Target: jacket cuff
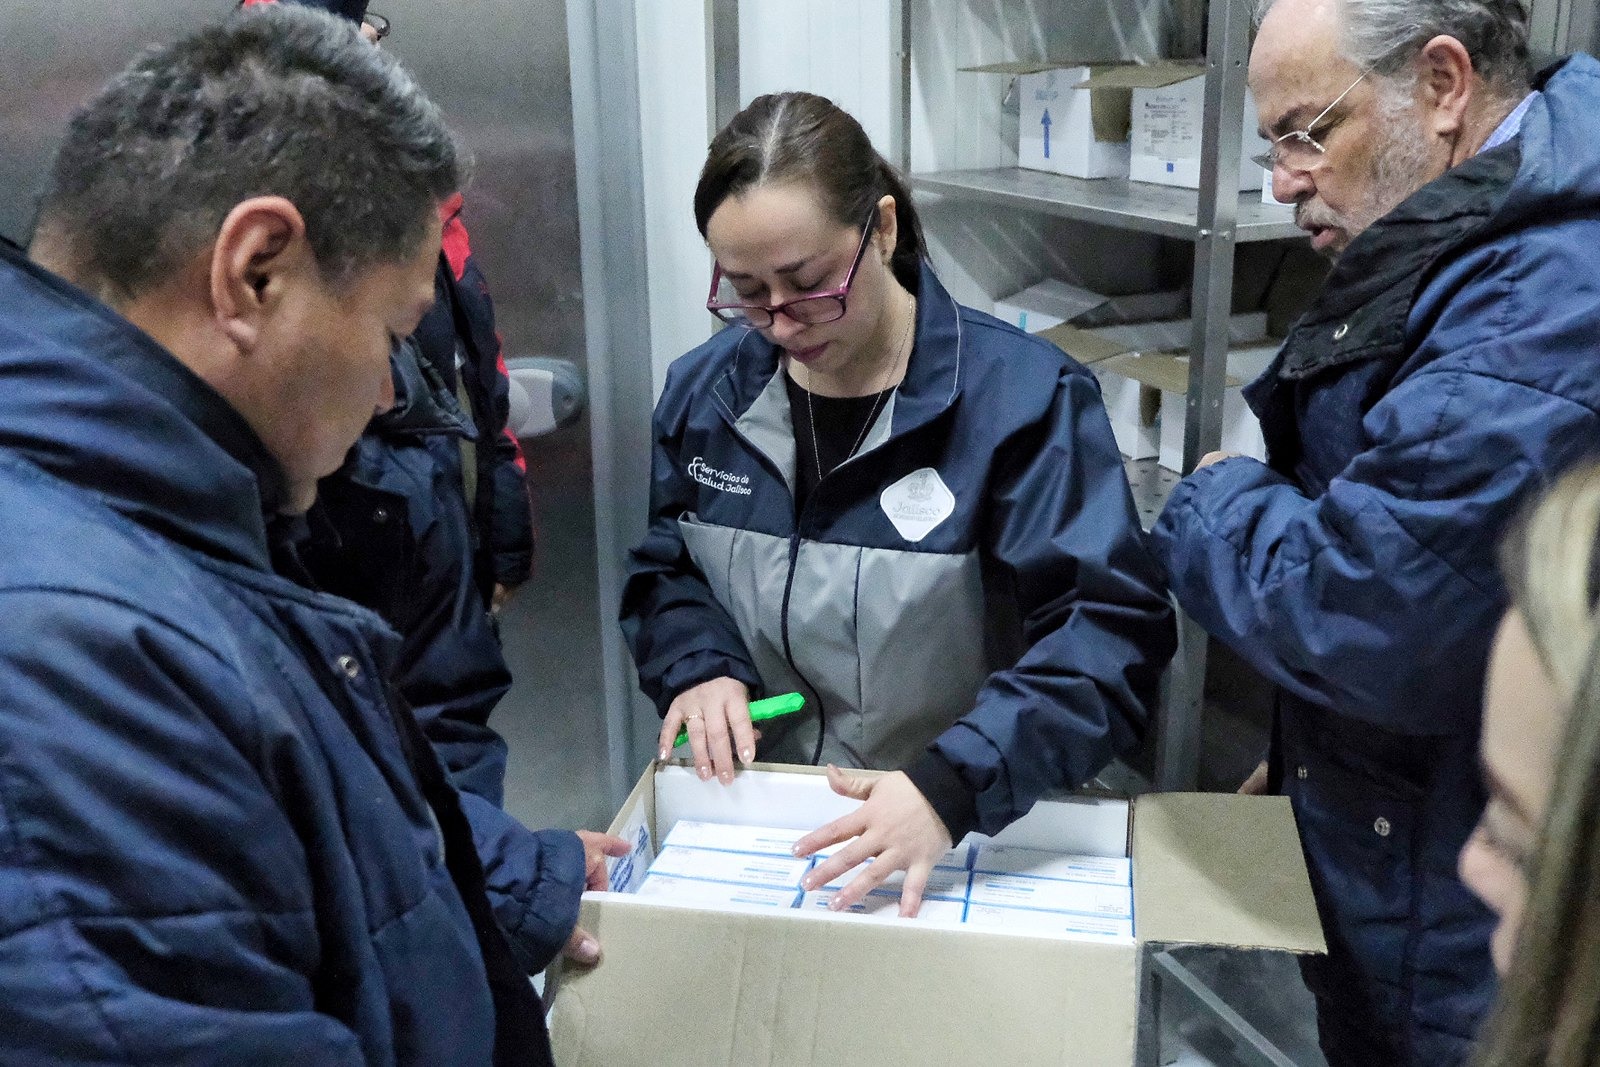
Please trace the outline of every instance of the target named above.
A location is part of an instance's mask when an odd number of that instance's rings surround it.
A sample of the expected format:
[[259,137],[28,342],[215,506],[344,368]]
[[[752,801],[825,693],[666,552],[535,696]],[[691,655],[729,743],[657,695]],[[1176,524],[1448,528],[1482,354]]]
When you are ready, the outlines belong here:
[[586,857],[582,841],[571,831],[544,830],[536,832],[541,852],[541,875],[524,907],[522,920],[510,939],[514,951],[527,973],[534,974],[545,969],[561,951],[577,925],[579,906],[586,884]]
[[695,686],[720,677],[729,677],[746,684],[752,700],[758,698],[763,690],[760,677],[750,665],[718,651],[704,650],[689,654],[672,665],[663,677],[661,689],[655,700],[658,714],[664,717],[678,695]]
[[927,800],[948,829],[953,844],[958,842],[978,826],[976,796],[954,766],[935,750],[929,749],[912,763],[902,769]]

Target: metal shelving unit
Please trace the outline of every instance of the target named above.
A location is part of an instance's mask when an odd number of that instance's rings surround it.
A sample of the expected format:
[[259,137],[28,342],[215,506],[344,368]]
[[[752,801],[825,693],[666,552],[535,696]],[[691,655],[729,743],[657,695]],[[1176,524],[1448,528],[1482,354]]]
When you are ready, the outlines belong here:
[[[1193,241],[1199,237],[1200,196],[1197,191],[1120,179],[1083,179],[1015,168],[943,171],[911,175],[913,191],[924,191],[1117,228]],[[1255,193],[1241,193],[1236,208],[1236,242],[1241,243],[1297,237],[1302,233],[1292,222],[1292,210],[1283,205],[1263,205]]]
[[[1086,180],[1014,168],[911,173],[910,165],[912,3],[902,0],[898,8],[899,62],[893,66],[900,121],[894,155],[915,189],[1013,209],[1190,241],[1194,244],[1191,304],[1194,327],[1186,408],[1184,470],[1192,470],[1201,456],[1219,447],[1235,247],[1240,243],[1300,236],[1286,206],[1262,204],[1254,194],[1240,194],[1236,180],[1241,134],[1249,27],[1242,5],[1224,2],[1179,4],[1186,21],[1176,29],[1180,41],[1210,41],[1206,62],[1200,188],[1192,190],[1114,179]],[[1200,626],[1180,614],[1180,648],[1170,668],[1156,725],[1155,787],[1163,790],[1192,789],[1198,786],[1203,686],[1207,638]],[[1127,464],[1143,525],[1148,529],[1178,479],[1149,461]]]
[[[1211,42],[1206,60],[1200,189],[1191,190],[1112,179],[1086,180],[1013,168],[913,172],[911,165],[912,0],[891,7],[896,54],[890,69],[891,95],[898,116],[886,154],[908,176],[913,190],[1194,242],[1191,313],[1194,323],[1187,397],[1184,468],[1191,471],[1200,457],[1220,445],[1235,247],[1240,243],[1299,237],[1289,208],[1262,203],[1255,194],[1241,194],[1237,187],[1249,28],[1246,7],[1223,0],[1173,0],[1180,19],[1173,44],[1175,54],[1193,54],[1202,40]],[[1179,649],[1165,678],[1155,729],[1157,754],[1153,784],[1114,764],[1109,771],[1116,784],[1137,789],[1181,790],[1197,788],[1207,635],[1180,612]],[[716,130],[734,114],[739,99],[738,0],[705,0],[711,130]],[[1154,982],[1172,981],[1197,997],[1200,1007],[1244,1042],[1258,1063],[1291,1063],[1210,990],[1170,959],[1157,960]],[[1148,531],[1180,477],[1150,459],[1124,462],[1142,526]]]

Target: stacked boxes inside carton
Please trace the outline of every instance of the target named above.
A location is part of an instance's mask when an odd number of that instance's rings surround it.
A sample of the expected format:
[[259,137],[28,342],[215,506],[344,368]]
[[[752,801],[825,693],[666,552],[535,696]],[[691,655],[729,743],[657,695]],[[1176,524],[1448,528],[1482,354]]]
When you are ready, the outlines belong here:
[[[1021,931],[1035,935],[1124,942],[1133,939],[1131,863],[1127,858],[1067,854],[968,839],[946,853],[929,877],[917,922]],[[800,885],[807,872],[845,846],[826,849],[813,858],[796,859],[791,850],[804,831],[681,820],[672,828],[637,892],[642,897],[666,898],[711,908],[827,910],[835,894],[866,868],[863,864],[809,893]],[[904,873],[898,872],[859,904],[839,914],[897,915]]]

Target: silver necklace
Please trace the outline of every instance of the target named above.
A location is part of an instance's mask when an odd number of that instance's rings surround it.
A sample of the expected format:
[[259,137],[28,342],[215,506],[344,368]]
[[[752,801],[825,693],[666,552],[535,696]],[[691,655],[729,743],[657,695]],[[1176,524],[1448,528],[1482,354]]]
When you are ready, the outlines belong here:
[[[908,293],[908,317],[906,326],[896,346],[896,354],[891,362],[859,433],[849,452],[832,470],[853,458],[875,421],[886,396],[890,395],[889,382],[900,362],[900,350],[906,349],[906,343],[915,324],[915,297]],[[829,472],[822,469],[816,431],[812,390],[805,389],[809,425],[814,461],[819,482]],[[898,391],[898,382],[893,390]],[[808,386],[810,376],[808,371]]]

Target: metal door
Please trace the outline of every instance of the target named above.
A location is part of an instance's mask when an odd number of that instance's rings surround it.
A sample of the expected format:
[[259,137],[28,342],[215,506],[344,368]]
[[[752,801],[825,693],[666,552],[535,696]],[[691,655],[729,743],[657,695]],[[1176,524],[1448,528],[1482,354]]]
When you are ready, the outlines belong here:
[[[394,26],[384,46],[400,56],[445,112],[477,159],[466,210],[475,250],[489,278],[507,355],[554,355],[586,367],[565,0],[374,0]],[[590,428],[587,418],[526,445],[535,492],[538,542],[535,576],[512,603],[501,622],[506,651],[518,681],[492,720],[512,746],[506,793],[507,808],[534,827],[603,825],[611,807],[601,692],[600,637],[603,616],[598,603]],[[7,0],[0,8],[0,234],[25,242],[32,225],[35,193],[71,111],[145,44],[169,40],[204,21],[224,18],[233,0],[65,0]]]

